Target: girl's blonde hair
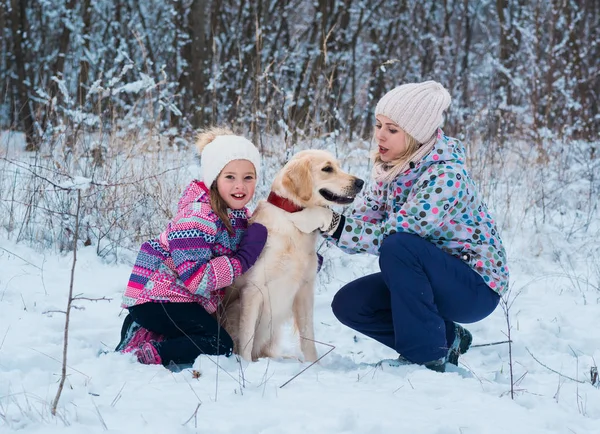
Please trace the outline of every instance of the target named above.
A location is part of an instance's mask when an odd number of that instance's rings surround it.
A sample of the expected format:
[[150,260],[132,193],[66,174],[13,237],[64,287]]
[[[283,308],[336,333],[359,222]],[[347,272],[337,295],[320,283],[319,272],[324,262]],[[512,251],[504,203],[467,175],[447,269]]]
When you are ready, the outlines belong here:
[[209,196],[210,194],[210,204],[212,209],[217,215],[221,220],[230,234],[234,234],[234,230],[228,215],[228,206],[224,199],[221,196],[218,190],[217,184],[217,180],[215,180],[210,187]]

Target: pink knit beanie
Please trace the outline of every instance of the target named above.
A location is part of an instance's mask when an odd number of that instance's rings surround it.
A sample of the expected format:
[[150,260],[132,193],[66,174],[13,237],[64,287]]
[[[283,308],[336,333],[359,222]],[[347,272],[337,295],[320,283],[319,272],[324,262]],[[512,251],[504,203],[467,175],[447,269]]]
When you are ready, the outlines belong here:
[[388,117],[407,133],[413,137],[420,143],[426,143],[441,125],[443,121],[443,113],[450,105],[451,97],[447,90],[439,83],[434,81],[427,81],[420,83],[410,83],[399,86],[386,93],[377,104],[374,115],[382,115]]

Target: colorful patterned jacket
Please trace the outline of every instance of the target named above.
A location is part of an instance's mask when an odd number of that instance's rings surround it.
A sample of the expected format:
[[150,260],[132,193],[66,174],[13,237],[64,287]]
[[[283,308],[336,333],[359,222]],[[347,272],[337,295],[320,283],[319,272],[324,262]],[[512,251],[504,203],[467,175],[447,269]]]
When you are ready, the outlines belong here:
[[145,242],[139,252],[122,301],[122,307],[127,308],[149,302],[196,302],[202,304],[210,314],[215,311],[224,294],[224,288],[232,284],[235,278],[242,274],[242,268],[240,262],[232,257],[246,231],[250,214],[246,208],[239,210],[230,210],[229,217],[235,232],[231,235],[210,205],[208,189],[201,181],[193,181],[185,190],[178,204],[178,212],[158,238]]
[[445,136],[440,128],[437,141],[429,154],[389,184],[375,183],[349,217],[343,221],[343,228],[338,228],[334,237],[327,238],[348,253],[366,252],[377,255],[385,237],[396,232],[404,232],[416,234],[428,240],[443,250],[463,260],[484,279],[490,288],[501,295],[508,289],[509,274],[506,255],[496,224],[489,213],[486,204],[481,200],[475,184],[464,167],[465,151],[461,141]]

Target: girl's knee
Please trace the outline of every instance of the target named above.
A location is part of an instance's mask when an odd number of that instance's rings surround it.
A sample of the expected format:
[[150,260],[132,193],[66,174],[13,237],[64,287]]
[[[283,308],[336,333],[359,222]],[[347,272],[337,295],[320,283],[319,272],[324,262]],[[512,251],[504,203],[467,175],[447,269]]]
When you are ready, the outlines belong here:
[[233,341],[231,337],[225,330],[226,329],[221,328],[220,331],[219,336],[218,355],[225,355],[227,358],[233,354],[233,349],[234,345]]

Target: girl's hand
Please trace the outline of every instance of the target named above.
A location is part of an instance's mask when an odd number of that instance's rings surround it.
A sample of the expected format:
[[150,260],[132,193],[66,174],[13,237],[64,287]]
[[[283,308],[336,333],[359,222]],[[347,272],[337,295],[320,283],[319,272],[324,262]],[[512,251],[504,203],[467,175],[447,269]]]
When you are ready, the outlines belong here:
[[237,251],[234,257],[240,261],[242,268],[242,273],[244,273],[253,266],[260,255],[266,243],[268,232],[265,226],[259,223],[254,223],[249,226],[245,235],[241,241]]

